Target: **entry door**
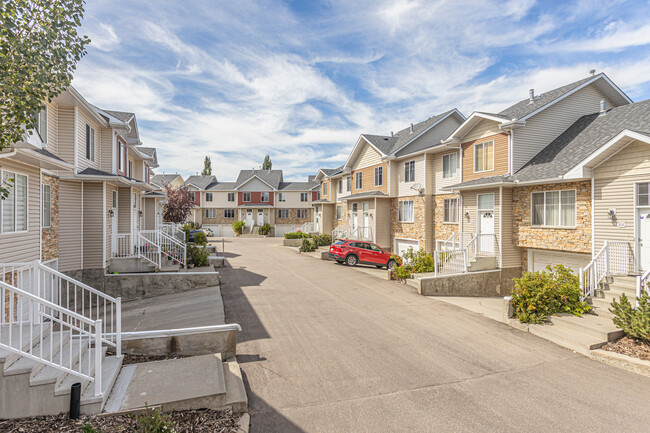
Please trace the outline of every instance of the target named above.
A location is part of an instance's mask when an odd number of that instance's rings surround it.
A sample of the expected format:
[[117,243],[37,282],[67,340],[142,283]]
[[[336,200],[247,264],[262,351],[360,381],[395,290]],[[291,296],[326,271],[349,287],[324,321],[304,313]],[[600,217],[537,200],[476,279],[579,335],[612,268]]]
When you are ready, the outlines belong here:
[[495,240],[494,236],[495,232],[494,213],[494,194],[480,194],[477,196],[478,210],[478,253],[494,253],[494,248]]
[[247,210],[246,217],[246,226],[250,227],[253,226],[253,215],[252,210]]
[[264,224],[264,214],[263,210],[258,210],[257,219],[257,225],[261,225],[260,226]]
[[369,212],[365,211],[364,213],[363,211],[363,235],[364,239],[369,240],[369,225],[370,227],[369,218]]
[[356,230],[358,227],[358,214],[357,212],[353,212],[352,214],[352,218],[351,225],[352,231]]
[[637,208],[637,222],[638,240],[637,238],[639,257],[639,270],[645,271],[650,269],[650,207],[646,208]]

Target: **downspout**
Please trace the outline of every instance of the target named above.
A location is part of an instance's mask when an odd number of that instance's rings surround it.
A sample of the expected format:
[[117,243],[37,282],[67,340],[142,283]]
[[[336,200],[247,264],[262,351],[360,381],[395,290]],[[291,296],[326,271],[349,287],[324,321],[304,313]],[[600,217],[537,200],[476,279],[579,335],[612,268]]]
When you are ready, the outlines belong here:
[[[595,253],[595,230],[594,211],[595,179],[594,175],[592,172],[591,185],[591,206],[590,213],[592,233],[591,239],[592,247],[591,245],[592,255],[593,260]],[[577,196],[576,199],[577,202]],[[636,233],[635,236],[636,239]]]
[[503,188],[501,185],[499,188],[499,238],[498,242],[499,250],[499,262],[498,264],[499,268],[503,269],[503,263],[502,259],[503,255],[502,247],[503,243],[502,241],[503,225]]
[[512,175],[514,172],[514,156],[513,152],[514,146],[514,129],[510,129],[508,137],[509,167],[509,173],[507,174]]

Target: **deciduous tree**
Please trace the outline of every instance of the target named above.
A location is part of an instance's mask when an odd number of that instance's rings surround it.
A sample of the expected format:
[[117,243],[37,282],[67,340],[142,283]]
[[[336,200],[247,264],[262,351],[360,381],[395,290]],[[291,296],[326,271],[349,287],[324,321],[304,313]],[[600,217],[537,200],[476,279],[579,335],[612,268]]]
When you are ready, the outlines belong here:
[[185,223],[187,220],[191,212],[192,203],[190,199],[189,193],[186,188],[176,188],[169,186],[166,186],[167,198],[167,202],[164,206],[163,211],[163,220],[167,222],[179,223]]

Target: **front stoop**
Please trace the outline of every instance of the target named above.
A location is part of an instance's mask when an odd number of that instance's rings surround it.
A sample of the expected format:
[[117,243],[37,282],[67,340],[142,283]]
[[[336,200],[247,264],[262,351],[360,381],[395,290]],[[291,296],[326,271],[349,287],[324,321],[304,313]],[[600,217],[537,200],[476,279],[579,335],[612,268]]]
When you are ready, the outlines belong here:
[[246,394],[238,364],[234,359],[223,362],[220,354],[200,356],[142,363],[125,366],[119,376],[105,407],[106,412],[116,412],[139,409],[148,406],[161,406],[163,411],[206,408],[211,409],[221,409],[230,408],[237,413],[246,412],[248,405]]

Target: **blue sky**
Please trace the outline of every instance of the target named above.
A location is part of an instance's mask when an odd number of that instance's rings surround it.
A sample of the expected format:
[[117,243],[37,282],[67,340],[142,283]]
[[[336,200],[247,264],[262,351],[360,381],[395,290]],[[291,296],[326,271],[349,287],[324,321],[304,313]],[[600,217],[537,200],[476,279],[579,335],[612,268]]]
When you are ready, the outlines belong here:
[[528,96],[529,87],[539,93],[588,76],[589,69],[605,72],[636,102],[650,97],[650,4],[646,1],[485,1],[460,0],[440,1],[393,0],[355,1],[348,0],[312,1],[239,0],[233,1],[158,0],[154,1],[89,0],[82,31],[93,40],[86,57],[80,63],[73,83],[90,102],[104,108],[136,112],[143,144],[159,148],[160,172],[179,172],[187,176],[201,170],[206,154],[212,158],[213,172],[221,181],[233,180],[240,169],[258,167],[268,152],[276,168],[284,169],[286,179],[301,180],[321,167],[335,167],[344,162],[360,133],[388,134],[456,106],[467,116],[473,111],[498,111]]

